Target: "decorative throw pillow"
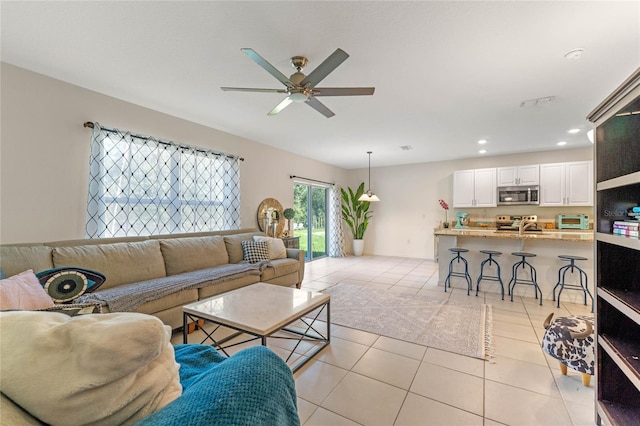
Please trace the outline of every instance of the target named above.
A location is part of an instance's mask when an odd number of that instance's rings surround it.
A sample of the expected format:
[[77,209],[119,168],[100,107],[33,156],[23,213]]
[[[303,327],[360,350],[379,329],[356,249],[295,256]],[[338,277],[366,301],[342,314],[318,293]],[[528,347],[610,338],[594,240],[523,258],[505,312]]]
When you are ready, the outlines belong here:
[[54,306],[54,302],[44,290],[32,270],[28,270],[21,273],[5,279],[0,280],[0,310],[32,310]]
[[282,239],[278,238],[258,236],[253,236],[254,241],[263,242],[267,242],[269,257],[271,260],[276,259],[282,259],[287,257],[287,253],[286,248]]
[[49,424],[82,425],[100,425],[133,424],[165,406],[181,395],[182,390],[173,348],[170,341],[171,329],[154,316],[137,313],[110,313],[99,315],[83,315],[71,317],[57,312],[14,311],[0,313],[0,373],[3,393],[42,422]]
[[67,303],[72,301],[83,294],[93,292],[105,282],[105,276],[98,272],[86,269],[75,267],[60,267],[39,272],[36,275],[45,290],[54,301],[58,303]]
[[251,263],[255,263],[263,261],[269,261],[268,247],[266,242],[260,242],[248,240],[246,241],[241,241],[243,252],[243,261]]

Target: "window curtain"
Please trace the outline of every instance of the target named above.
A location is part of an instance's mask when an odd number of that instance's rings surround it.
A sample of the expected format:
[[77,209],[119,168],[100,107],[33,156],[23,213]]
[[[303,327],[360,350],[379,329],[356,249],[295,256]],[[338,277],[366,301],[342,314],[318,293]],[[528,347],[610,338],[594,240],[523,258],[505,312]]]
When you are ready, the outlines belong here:
[[329,227],[329,249],[328,253],[329,257],[346,257],[345,246],[345,240],[342,217],[342,202],[340,186],[334,185],[329,189],[328,229]]
[[239,158],[226,154],[192,147],[151,137],[136,135],[126,131],[105,128],[94,122],[91,143],[89,186],[86,231],[87,238],[139,236],[176,233],[209,231],[240,228],[240,213]]

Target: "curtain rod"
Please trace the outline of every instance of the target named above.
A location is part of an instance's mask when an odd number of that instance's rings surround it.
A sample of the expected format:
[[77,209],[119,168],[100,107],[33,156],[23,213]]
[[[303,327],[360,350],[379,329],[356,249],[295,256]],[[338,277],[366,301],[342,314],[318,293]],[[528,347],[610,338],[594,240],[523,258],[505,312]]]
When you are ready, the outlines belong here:
[[290,175],[290,179],[298,178],[301,179],[309,181],[321,183],[329,185],[335,185],[335,183],[327,182],[313,179],[297,176],[293,175]]
[[[229,158],[237,158],[241,161],[244,161],[244,158],[230,155],[222,152],[212,151],[213,152],[220,155],[223,155]],[[129,132],[133,137],[144,140],[149,140],[153,138],[151,138]],[[86,128],[94,128],[94,122],[86,122],[82,125]],[[113,133],[118,133],[118,130],[104,127],[101,126],[102,129],[108,132]],[[170,143],[159,140],[154,138],[155,141],[161,144],[166,145],[170,145]],[[205,150],[200,149],[197,151],[205,152]]]

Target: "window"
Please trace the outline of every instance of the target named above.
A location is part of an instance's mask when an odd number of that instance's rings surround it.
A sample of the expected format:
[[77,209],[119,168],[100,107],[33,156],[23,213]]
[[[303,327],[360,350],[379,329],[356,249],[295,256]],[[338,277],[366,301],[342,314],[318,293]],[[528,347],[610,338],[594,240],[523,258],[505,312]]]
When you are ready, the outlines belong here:
[[172,142],[132,134],[115,129],[105,129],[95,122],[92,136],[86,233],[88,238],[97,238],[209,231],[240,228],[239,158],[222,153],[195,148]]
[[295,212],[294,223],[294,236],[300,237],[300,248],[306,250],[306,260],[311,260],[327,256],[327,196],[328,188],[324,186],[314,185],[301,182],[294,182],[294,208]]

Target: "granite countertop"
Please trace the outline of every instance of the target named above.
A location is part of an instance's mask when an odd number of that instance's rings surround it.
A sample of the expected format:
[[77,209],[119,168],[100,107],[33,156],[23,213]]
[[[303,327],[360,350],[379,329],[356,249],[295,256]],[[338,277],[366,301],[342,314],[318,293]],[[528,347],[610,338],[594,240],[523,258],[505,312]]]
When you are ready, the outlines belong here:
[[578,241],[593,242],[594,238],[594,234],[593,230],[551,230],[545,229],[540,232],[525,232],[520,236],[518,232],[504,231],[496,231],[495,229],[479,228],[470,228],[458,228],[438,229],[434,230],[434,235],[439,236],[459,236],[485,238],[512,239],[526,239],[549,240]]

